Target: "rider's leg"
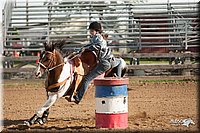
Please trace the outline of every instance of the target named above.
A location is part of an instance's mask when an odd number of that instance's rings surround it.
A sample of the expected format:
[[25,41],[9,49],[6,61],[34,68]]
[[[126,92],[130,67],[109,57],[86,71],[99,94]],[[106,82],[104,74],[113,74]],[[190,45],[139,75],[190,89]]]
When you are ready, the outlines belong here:
[[79,103],[83,97],[85,93],[88,88],[89,85],[91,81],[99,75],[100,75],[106,71],[107,70],[111,68],[111,65],[109,61],[108,60],[104,60],[102,61],[87,75],[83,78],[81,85],[78,91],[77,92],[76,96],[74,98],[76,103]]

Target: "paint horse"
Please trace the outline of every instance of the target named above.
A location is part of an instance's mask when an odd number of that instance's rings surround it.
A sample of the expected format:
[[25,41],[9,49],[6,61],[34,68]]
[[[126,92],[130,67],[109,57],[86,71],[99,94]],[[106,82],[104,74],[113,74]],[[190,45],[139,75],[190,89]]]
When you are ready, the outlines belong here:
[[[44,44],[45,50],[41,56],[39,60],[39,62],[35,72],[36,77],[40,77],[44,74],[43,73],[47,72],[47,78],[45,82],[45,86],[47,94],[47,98],[46,102],[42,105],[30,119],[24,122],[24,124],[29,126],[35,124],[43,124],[47,122],[47,120],[49,113],[49,108],[55,103],[58,98],[65,97],[69,101],[71,101],[71,99],[75,94],[78,87],[81,83],[83,77],[97,65],[96,58],[94,54],[90,51],[85,50],[83,53],[72,53],[66,57],[64,58],[62,55],[60,50],[56,48],[55,44],[51,43],[49,44]],[[112,75],[114,75],[114,68],[113,70],[109,70],[109,72],[107,72],[105,76]],[[125,71],[126,67],[125,66],[122,73],[122,77],[125,73]],[[90,60],[88,62],[88,58],[89,56]],[[123,64],[125,63],[124,61]]]

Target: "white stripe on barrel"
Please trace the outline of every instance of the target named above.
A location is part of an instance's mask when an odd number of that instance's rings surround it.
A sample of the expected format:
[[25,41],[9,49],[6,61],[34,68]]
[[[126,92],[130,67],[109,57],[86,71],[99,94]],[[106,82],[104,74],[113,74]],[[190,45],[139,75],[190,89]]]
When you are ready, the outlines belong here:
[[128,78],[99,78],[94,80],[95,90],[95,108],[96,124],[96,128],[127,128],[128,126],[128,95],[127,90]]
[[108,114],[115,113],[124,113],[128,112],[128,105],[127,107],[128,101],[127,96],[117,96],[119,97],[107,98],[96,98],[95,101],[95,105],[96,113],[104,113]]

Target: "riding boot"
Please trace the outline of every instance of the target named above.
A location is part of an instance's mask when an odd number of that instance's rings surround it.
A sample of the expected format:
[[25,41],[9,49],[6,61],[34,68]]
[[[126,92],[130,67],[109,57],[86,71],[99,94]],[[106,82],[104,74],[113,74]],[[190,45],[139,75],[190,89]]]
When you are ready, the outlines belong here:
[[80,101],[77,100],[76,96],[73,96],[73,102],[77,104],[81,103],[80,102]]

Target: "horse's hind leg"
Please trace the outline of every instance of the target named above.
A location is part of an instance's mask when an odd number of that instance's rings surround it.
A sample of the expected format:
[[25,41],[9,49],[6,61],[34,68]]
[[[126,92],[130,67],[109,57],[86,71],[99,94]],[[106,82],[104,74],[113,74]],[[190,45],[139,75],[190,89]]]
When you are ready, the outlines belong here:
[[77,58],[75,61],[76,63],[74,64],[77,64],[75,68],[76,78],[73,92],[70,98],[70,101],[74,102],[75,101],[74,97],[76,94],[77,90],[82,82],[83,79],[85,74],[88,73],[89,70],[87,69],[89,69],[87,64],[82,63],[80,59]]
[[76,94],[76,92],[81,83],[81,82],[83,78],[83,76],[81,75],[77,75],[75,83],[74,90],[70,98],[70,101],[74,102],[72,101],[74,101],[74,97]]

